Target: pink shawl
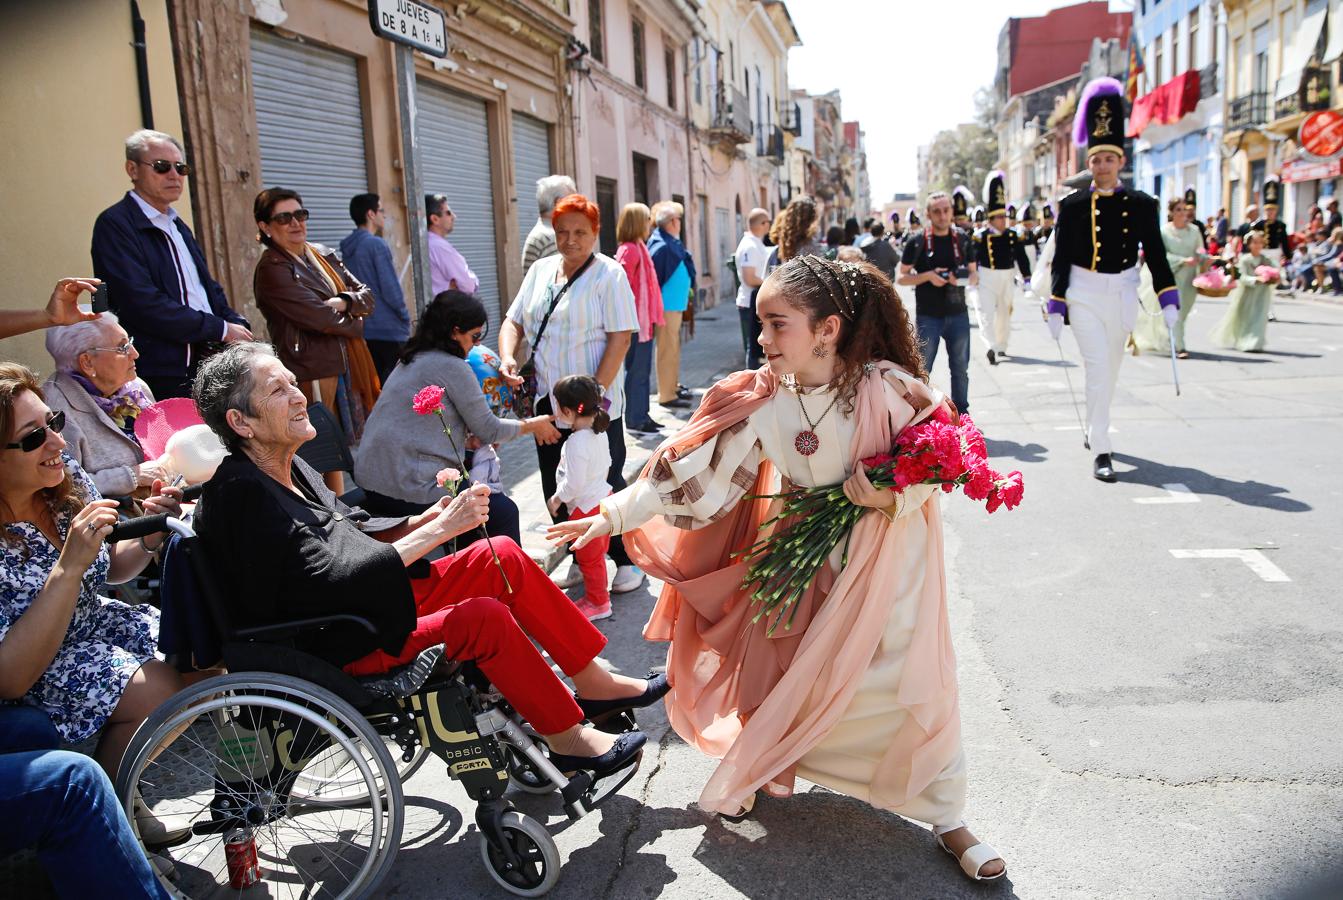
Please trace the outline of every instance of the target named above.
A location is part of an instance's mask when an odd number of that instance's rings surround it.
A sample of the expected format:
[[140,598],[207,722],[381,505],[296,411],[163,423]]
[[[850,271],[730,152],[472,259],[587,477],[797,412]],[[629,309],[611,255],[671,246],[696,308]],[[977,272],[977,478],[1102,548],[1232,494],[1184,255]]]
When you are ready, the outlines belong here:
[[[643,632],[647,639],[669,641],[668,670],[673,687],[666,700],[669,718],[678,735],[722,762],[701,793],[700,805],[710,811],[737,814],[756,790],[769,785],[774,793],[791,792],[796,764],[830,732],[847,709],[876,652],[895,602],[918,603],[917,621],[900,677],[897,697],[911,712],[878,767],[869,795],[874,805],[894,809],[916,796],[952,761],[960,746],[957,682],[945,601],[945,579],[939,506],[931,501],[908,517],[891,522],[875,511],[860,520],[851,537],[848,566],[835,577],[827,568],[799,607],[792,630],[766,636],[766,622],[751,624],[757,608],[741,585],[747,567],[731,557],[754,541],[760,523],[771,516],[769,501],[744,499],[725,517],[701,529],[681,531],[660,517],[626,534],[625,543],[636,563],[667,583]],[[710,390],[688,426],[661,446],[640,477],[647,477],[662,454],[678,458],[758,409],[778,389],[778,379],[764,368],[728,376]],[[925,408],[918,413],[880,375],[894,367],[884,363],[861,384],[855,406],[857,429],[852,450],[852,463],[889,449],[899,429],[932,413],[931,395],[923,384],[907,388]],[[927,556],[909,559],[901,539],[913,516],[922,516],[929,530]],[[927,567],[922,589],[916,596],[899,597],[881,586],[899,583],[898,572],[910,566]],[[750,495],[768,492],[774,467],[764,460]]]
[[644,242],[630,241],[619,244],[614,258],[624,267],[634,297],[639,324],[639,342],[647,342],[653,338],[653,326],[664,324],[665,319],[660,288],[653,262]]

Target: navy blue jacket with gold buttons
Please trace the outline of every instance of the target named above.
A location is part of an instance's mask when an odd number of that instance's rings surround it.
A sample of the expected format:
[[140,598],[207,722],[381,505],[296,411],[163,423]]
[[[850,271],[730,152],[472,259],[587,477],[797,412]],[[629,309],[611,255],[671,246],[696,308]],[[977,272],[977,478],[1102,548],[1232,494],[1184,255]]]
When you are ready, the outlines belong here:
[[1111,192],[1087,189],[1078,190],[1060,201],[1055,226],[1055,250],[1052,265],[1051,300],[1066,303],[1072,265],[1106,274],[1116,274],[1137,265],[1139,259],[1139,247],[1145,248],[1143,258],[1151,274],[1153,287],[1163,306],[1178,302],[1178,291],[1166,255],[1160,232],[1157,201],[1151,195],[1122,186]]
[[1029,259],[1025,252],[1025,243],[1015,231],[1009,228],[997,233],[985,226],[974,233],[974,243],[978,266],[982,269],[1007,270],[1016,265],[1024,278],[1029,279],[1031,275]]

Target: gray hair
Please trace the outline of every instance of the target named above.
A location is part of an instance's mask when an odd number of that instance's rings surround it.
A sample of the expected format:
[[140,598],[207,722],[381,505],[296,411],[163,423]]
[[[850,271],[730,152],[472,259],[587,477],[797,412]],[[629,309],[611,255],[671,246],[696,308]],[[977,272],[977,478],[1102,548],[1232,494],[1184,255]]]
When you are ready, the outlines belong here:
[[272,345],[261,342],[235,342],[206,360],[201,364],[193,382],[192,395],[202,419],[231,453],[241,446],[241,437],[227,422],[227,411],[235,409],[249,416],[256,415],[250,398],[254,387],[253,362],[257,357],[276,357]]
[[561,198],[578,192],[575,181],[570,176],[553,174],[537,180],[536,185],[536,198],[540,217],[545,218],[551,214],[556,204]]
[[683,218],[684,214],[684,208],[680,203],[673,201],[662,201],[655,206],[653,211],[656,225],[660,228],[673,218]]
[[76,374],[79,370],[78,361],[80,355],[97,346],[108,328],[119,324],[117,316],[109,311],[104,311],[95,319],[64,326],[49,328],[45,336],[45,347],[55,363],[58,371]]
[[141,129],[127,137],[125,143],[125,158],[129,161],[143,161],[142,155],[148,153],[151,145],[158,143],[169,143],[176,147],[185,158],[185,149],[178,139],[167,133],[148,129]]

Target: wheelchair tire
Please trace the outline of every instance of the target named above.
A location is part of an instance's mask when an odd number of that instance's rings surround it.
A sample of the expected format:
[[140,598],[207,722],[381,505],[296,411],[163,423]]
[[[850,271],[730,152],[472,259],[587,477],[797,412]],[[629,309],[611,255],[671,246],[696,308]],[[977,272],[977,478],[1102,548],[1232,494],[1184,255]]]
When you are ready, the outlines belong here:
[[[368,795],[357,768],[351,759],[333,748],[332,754],[309,764],[296,780],[291,795],[295,802],[304,803],[310,801],[341,806],[358,805],[367,801]],[[393,740],[384,736],[383,741],[398,774],[398,782],[403,785],[416,773],[430,755],[428,749],[422,746],[415,749],[411,760],[404,763],[401,758],[402,748]]]
[[503,855],[481,836],[481,856],[488,870],[496,882],[508,892],[521,897],[540,897],[549,892],[557,882],[560,874],[560,862],[558,849],[551,835],[539,822],[515,810],[504,813],[502,826],[505,838],[524,863],[520,869],[507,869]]
[[[138,837],[143,830],[134,808],[139,797],[171,832],[186,833],[169,845],[178,873],[178,884],[164,886],[193,897],[231,890],[223,843],[227,834],[244,826],[253,838],[268,897],[300,896],[363,897],[373,892],[393,865],[403,828],[404,800],[396,769],[379,735],[349,703],[313,683],[280,674],[245,672],[206,679],[176,694],[150,714],[131,739],[116,779],[117,795]],[[350,758],[366,784],[363,806],[297,800],[289,795],[295,773],[330,746],[339,746]]]

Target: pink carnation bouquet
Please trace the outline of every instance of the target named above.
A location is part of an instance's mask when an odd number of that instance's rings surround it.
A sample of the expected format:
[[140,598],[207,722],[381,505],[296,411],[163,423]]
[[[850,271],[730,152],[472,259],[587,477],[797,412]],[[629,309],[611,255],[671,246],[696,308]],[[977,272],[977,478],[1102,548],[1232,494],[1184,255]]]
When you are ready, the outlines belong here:
[[[799,487],[764,498],[782,501],[777,515],[761,525],[761,530],[774,525],[773,533],[739,555],[750,564],[742,586],[750,589],[760,608],[753,621],[772,615],[769,634],[783,621],[785,630],[790,629],[796,606],[833,550],[870,509],[849,503],[841,484],[810,488]],[[955,420],[945,408],[940,408],[932,417],[901,432],[890,451],[862,460],[872,485],[900,494],[910,486],[933,483],[949,494],[959,488],[972,500],[984,503],[989,514],[1001,508],[1014,509],[1021,501],[1025,487],[1019,470],[1002,476],[988,465],[985,439],[968,415]],[[847,542],[842,562],[848,561]]]
[[[443,414],[442,399],[445,392],[443,387],[429,384],[416,393],[412,400],[412,407],[415,413],[422,416],[437,415],[444,433],[452,446],[458,460],[464,462],[464,457],[453,436],[452,430]],[[447,467],[436,472],[436,484],[455,496],[463,479],[462,471],[452,467]],[[487,531],[481,525],[479,529],[487,542],[495,563],[501,574],[508,593],[513,593],[513,589]]]
[[1255,276],[1261,283],[1268,284],[1276,284],[1280,279],[1280,273],[1277,268],[1267,265],[1260,265],[1255,268],[1254,272]]
[[1192,283],[1196,287],[1219,291],[1235,287],[1235,280],[1230,278],[1221,267],[1213,266],[1206,272],[1195,277]]

